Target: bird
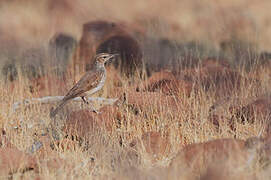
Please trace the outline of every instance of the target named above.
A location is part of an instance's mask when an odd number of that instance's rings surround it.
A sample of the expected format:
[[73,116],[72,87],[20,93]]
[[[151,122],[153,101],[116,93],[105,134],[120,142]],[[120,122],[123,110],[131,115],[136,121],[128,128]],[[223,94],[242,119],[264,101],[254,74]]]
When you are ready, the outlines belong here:
[[[115,58],[118,54],[100,53],[94,57],[94,62],[91,67],[89,71],[87,71],[85,75],[83,75],[81,79],[73,86],[59,103],[56,108],[51,110],[50,115],[51,118],[55,117],[55,116],[59,110],[71,100],[76,97],[81,97],[84,103],[88,103],[85,97],[95,93],[100,90],[104,86],[106,78],[106,74],[105,63],[110,60]],[[96,111],[94,110],[94,112],[98,112]]]

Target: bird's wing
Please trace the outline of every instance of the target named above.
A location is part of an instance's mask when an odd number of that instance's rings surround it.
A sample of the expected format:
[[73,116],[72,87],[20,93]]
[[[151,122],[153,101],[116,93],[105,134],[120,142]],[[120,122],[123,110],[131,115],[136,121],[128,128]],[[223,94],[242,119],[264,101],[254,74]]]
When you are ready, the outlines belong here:
[[89,72],[88,72],[74,85],[72,89],[70,89],[68,93],[66,95],[63,100],[65,99],[69,99],[74,98],[79,96],[85,92],[86,92],[96,87],[99,83],[101,81],[103,72],[101,71],[94,71],[96,72],[91,71]]

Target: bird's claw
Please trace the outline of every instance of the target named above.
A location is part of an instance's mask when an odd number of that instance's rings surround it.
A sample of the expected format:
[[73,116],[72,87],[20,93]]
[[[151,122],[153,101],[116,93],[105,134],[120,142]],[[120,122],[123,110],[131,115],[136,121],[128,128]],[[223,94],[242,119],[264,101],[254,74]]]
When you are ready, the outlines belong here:
[[92,110],[93,112],[97,114],[101,114],[102,113],[96,110]]
[[83,96],[81,97],[84,103],[89,104],[88,100]]

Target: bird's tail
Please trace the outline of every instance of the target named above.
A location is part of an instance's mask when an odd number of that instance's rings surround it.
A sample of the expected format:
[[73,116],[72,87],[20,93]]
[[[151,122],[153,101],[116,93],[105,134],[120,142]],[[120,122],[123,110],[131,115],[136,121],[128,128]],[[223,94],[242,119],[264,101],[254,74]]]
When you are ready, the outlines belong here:
[[55,116],[60,109],[69,101],[67,100],[62,100],[58,106],[54,109],[52,108],[50,112],[50,118],[56,117]]

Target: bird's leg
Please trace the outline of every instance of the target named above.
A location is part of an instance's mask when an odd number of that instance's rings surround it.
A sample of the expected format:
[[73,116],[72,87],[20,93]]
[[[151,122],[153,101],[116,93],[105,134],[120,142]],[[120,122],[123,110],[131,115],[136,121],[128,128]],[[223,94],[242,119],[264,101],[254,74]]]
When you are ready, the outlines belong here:
[[98,114],[102,113],[100,112],[95,109],[92,110],[92,111],[97,114]]
[[[83,96],[81,97],[84,103],[89,104],[89,102],[87,101],[85,96]],[[100,114],[100,112],[93,108],[92,112],[99,114]]]
[[83,96],[81,97],[84,103],[88,104],[90,103],[86,100],[85,96]]

